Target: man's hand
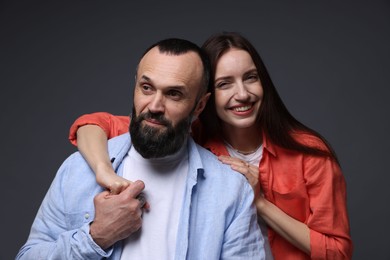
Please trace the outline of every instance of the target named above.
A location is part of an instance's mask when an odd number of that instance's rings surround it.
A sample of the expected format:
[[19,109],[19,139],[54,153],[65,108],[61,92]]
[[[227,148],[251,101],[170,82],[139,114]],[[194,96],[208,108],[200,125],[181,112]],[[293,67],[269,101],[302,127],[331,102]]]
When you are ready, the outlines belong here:
[[94,200],[95,210],[95,218],[90,227],[90,234],[93,239],[103,250],[108,248],[118,241],[126,238],[139,229],[142,224],[142,208],[145,202],[136,198],[144,190],[145,186],[143,182],[138,180],[132,183],[118,195],[111,195],[107,190],[95,196]]

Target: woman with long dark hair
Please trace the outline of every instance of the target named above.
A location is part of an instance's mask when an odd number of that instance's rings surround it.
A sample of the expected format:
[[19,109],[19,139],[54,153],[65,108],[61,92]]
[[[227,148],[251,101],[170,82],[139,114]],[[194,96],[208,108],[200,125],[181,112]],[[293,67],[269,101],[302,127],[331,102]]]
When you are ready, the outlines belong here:
[[[220,160],[245,176],[253,187],[260,228],[271,247],[272,255],[268,254],[269,258],[282,259],[351,259],[352,247],[346,201],[346,186],[337,157],[331,147],[321,135],[298,121],[289,112],[283,103],[257,51],[247,39],[237,33],[221,33],[210,37],[202,47],[209,56],[212,70],[211,95],[206,108],[192,126],[193,137],[200,144],[218,156]],[[130,117],[114,116],[104,112],[81,116],[71,128],[70,140],[75,143],[77,134],[78,147],[96,173],[98,182],[116,194],[130,183],[114,174],[106,150],[106,139],[128,131]]]

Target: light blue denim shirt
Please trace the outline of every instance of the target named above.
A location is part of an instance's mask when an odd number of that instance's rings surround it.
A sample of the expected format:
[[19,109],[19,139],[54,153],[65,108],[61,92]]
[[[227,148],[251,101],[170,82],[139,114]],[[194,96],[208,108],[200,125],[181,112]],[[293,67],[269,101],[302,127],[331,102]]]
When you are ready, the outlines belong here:
[[[213,154],[197,145],[191,138],[188,142],[189,158],[189,168],[178,230],[176,246],[176,259],[194,259],[198,260],[207,259],[264,259],[264,240],[257,224],[256,213],[253,203],[253,190],[242,175],[231,170],[229,166],[221,164]],[[27,242],[20,250],[15,259],[100,259],[104,258],[113,259],[120,259],[123,244],[119,242],[105,251],[96,244],[89,234],[89,224],[94,218],[94,207],[93,200],[94,196],[103,190],[96,182],[94,174],[81,155],[77,152],[73,154],[62,164],[45,197],[34,221]],[[109,141],[109,149],[110,157],[114,160],[113,165],[119,175],[122,175],[122,160],[129,150],[131,145],[130,135],[126,133]]]

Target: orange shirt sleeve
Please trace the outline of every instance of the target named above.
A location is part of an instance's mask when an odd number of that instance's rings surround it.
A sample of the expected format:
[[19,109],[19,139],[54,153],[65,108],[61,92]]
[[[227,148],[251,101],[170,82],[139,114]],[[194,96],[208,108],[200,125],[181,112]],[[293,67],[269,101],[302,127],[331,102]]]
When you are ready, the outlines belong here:
[[96,112],[89,114],[85,114],[76,119],[72,125],[69,132],[69,140],[73,145],[77,146],[77,132],[78,128],[84,125],[91,124],[96,125],[100,127],[104,130],[106,134],[108,139],[112,138],[119,135],[123,134],[129,131],[130,117],[128,116],[119,116],[113,115],[109,113],[103,112]]
[[346,201],[346,184],[340,168],[336,162],[328,158],[310,156],[306,156],[304,160],[305,176],[309,200],[310,214],[307,220],[307,224],[310,229],[311,259],[352,259],[352,243],[350,235],[350,229]]

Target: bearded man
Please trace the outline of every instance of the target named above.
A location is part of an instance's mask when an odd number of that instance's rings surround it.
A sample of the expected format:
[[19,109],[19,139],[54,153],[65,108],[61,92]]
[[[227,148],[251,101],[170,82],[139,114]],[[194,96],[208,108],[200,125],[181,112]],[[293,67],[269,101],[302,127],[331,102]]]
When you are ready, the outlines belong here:
[[117,195],[110,194],[96,183],[94,174],[81,154],[75,153],[66,160],[59,170],[36,216],[27,242],[20,250],[17,259],[225,259],[264,259],[263,238],[257,224],[252,189],[244,177],[219,162],[215,156],[195,143],[189,135],[190,124],[202,111],[210,95],[207,91],[210,72],[207,58],[197,44],[181,39],[165,39],[148,48],[138,64],[134,92],[133,109],[130,132],[110,140],[108,149],[117,174],[133,182]]

